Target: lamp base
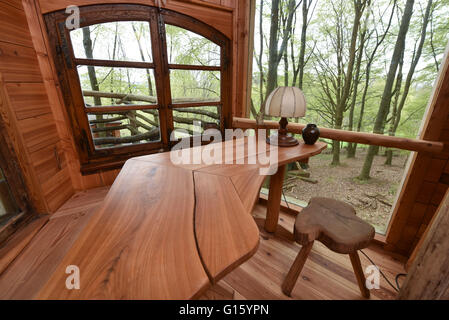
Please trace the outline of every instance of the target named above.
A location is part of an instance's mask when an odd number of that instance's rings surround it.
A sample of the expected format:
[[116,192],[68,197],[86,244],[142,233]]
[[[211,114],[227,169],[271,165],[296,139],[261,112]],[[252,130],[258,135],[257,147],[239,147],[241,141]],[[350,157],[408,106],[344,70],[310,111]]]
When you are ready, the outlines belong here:
[[267,142],[268,144],[275,145],[281,147],[293,147],[299,145],[299,141],[295,138],[293,136],[286,134],[288,135],[271,135],[273,136],[267,138]]
[[280,128],[277,135],[271,135],[273,136],[267,138],[267,143],[272,145],[276,145],[280,147],[290,147],[297,146],[300,142],[291,135],[287,133],[287,128],[288,122],[287,118],[283,117],[282,117],[279,123],[280,124]]

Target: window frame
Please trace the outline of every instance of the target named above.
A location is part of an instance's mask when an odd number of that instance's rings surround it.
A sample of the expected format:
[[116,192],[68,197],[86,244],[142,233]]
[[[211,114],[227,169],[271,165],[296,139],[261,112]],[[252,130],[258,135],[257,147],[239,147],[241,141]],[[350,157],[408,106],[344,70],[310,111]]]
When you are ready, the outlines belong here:
[[20,165],[11,140],[6,129],[6,123],[0,114],[0,168],[2,171],[10,190],[10,192],[19,210],[19,212],[5,221],[1,221],[3,225],[0,225],[0,245],[7,241],[14,232],[33,219],[38,214],[31,200],[29,189],[27,187],[21,169]]
[[[142,155],[167,151],[177,142],[170,142],[170,136],[174,129],[173,114],[173,108],[189,108],[203,106],[218,106],[220,120],[220,128],[222,132],[232,125],[232,74],[231,47],[232,43],[226,36],[212,27],[192,17],[173,11],[145,5],[121,4],[103,4],[80,7],[80,28],[102,23],[126,21],[141,21],[149,23],[153,58],[153,62],[137,62],[88,59],[75,58],[74,52],[70,38],[70,33],[65,24],[68,14],[63,10],[46,14],[45,19],[51,49],[61,89],[71,124],[83,174],[89,174],[103,170],[119,168],[129,158]],[[116,106],[86,107],[77,70],[77,65],[91,65],[98,66],[149,69],[154,71],[155,85],[158,101],[157,105]],[[111,113],[119,111],[155,109],[159,111],[160,125],[160,142],[149,142],[133,145],[102,149],[95,149],[87,113]],[[221,48],[221,62],[219,67],[212,66],[169,64],[167,54],[165,24],[173,25],[195,33],[213,42]],[[170,84],[170,70],[193,70],[220,71],[220,85],[221,97],[219,102],[211,102],[173,103]]]

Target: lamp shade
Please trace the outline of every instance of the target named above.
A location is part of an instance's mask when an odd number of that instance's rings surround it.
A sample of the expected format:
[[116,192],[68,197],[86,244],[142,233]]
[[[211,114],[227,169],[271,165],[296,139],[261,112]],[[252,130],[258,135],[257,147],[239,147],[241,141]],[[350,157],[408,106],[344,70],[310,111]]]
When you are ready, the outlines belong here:
[[277,87],[268,97],[266,101],[265,108],[265,114],[276,117],[296,118],[300,117],[304,117],[306,113],[306,101],[305,97],[303,93],[299,88],[295,87]]

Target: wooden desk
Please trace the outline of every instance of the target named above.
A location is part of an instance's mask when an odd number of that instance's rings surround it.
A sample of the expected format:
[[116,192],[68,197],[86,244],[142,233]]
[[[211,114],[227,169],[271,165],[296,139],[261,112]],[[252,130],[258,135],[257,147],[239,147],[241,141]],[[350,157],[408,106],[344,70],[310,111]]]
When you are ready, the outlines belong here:
[[[248,259],[256,252],[259,241],[259,231],[251,214],[265,177],[259,174],[259,165],[238,164],[220,165],[208,165],[203,163],[191,165],[175,165],[171,162],[169,152],[131,159],[126,163],[109,192],[102,206],[92,217],[51,277],[40,290],[36,298],[41,299],[189,299],[198,297],[213,284]],[[277,221],[280,199],[280,190],[273,190],[279,186],[283,165],[297,160],[306,159],[320,152],[327,147],[323,142],[311,147],[303,145],[287,149],[279,149],[279,156],[276,165],[281,165],[281,169],[272,181],[270,212],[267,219],[270,229]],[[80,268],[81,290],[68,290],[65,285],[67,277],[66,269],[71,264]],[[257,151],[248,151],[246,140],[242,139],[234,142],[245,147],[245,159]]]

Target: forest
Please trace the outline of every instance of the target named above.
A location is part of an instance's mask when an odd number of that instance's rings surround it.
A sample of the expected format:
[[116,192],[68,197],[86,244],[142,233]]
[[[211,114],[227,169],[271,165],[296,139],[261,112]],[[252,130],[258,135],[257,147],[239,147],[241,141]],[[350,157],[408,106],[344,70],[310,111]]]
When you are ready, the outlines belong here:
[[[417,136],[440,66],[448,40],[449,20],[449,1],[444,0],[274,0],[258,0],[256,6],[251,104],[251,117],[269,119],[263,113],[264,100],[277,86],[296,86],[303,90],[308,102],[307,118],[299,120],[307,123],[315,123],[319,126],[352,131],[367,132],[413,138]],[[374,158],[380,152],[378,147],[332,141],[331,166],[341,166],[344,157],[353,158],[363,149],[364,161],[357,179],[369,180]],[[385,150],[385,165],[392,165],[394,150]]]

